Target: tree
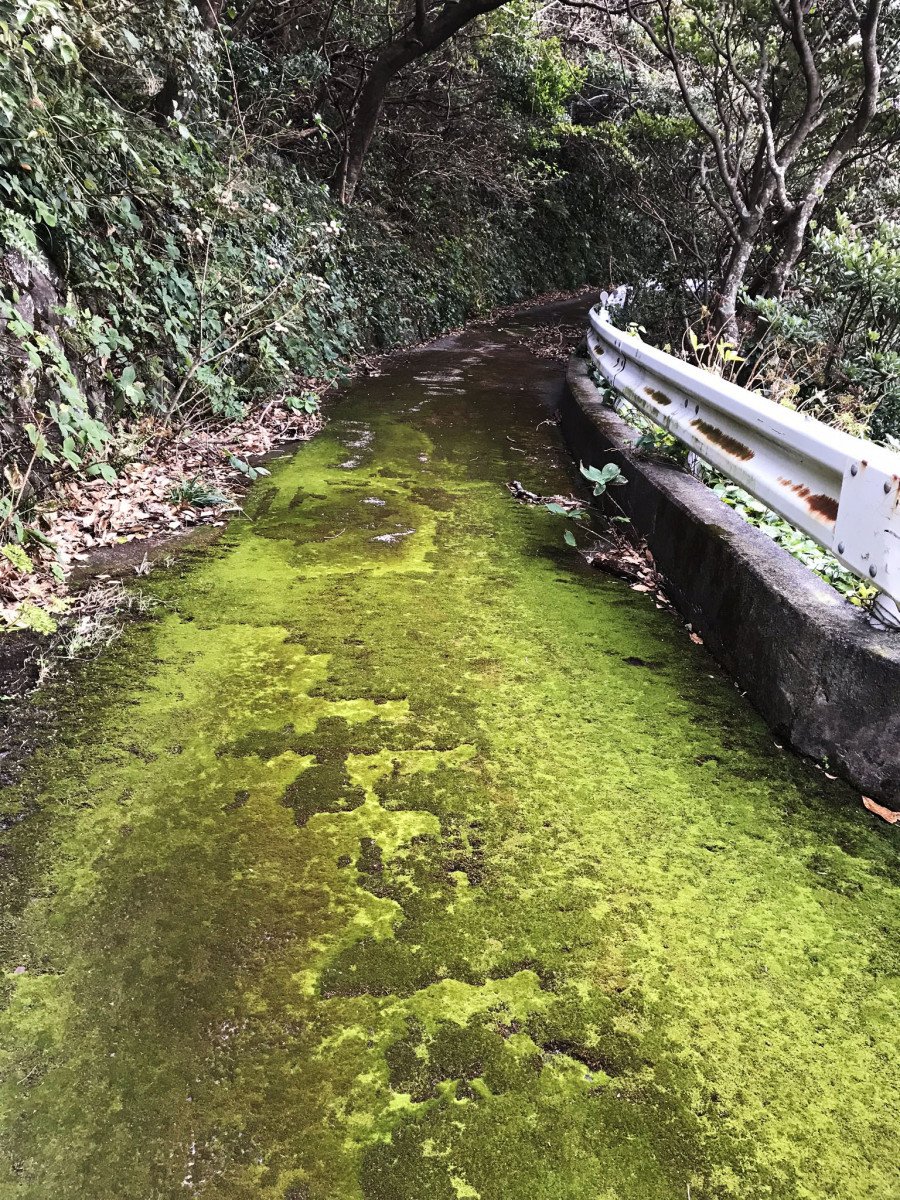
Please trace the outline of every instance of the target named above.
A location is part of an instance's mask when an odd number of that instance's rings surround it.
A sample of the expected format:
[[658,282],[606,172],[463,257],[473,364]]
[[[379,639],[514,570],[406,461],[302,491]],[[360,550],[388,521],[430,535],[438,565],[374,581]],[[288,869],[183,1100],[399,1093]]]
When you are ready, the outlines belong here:
[[824,0],[815,5],[799,0],[566,0],[571,7],[599,12],[628,28],[641,30],[674,77],[683,104],[698,132],[702,147],[696,167],[708,206],[727,232],[728,250],[718,281],[715,322],[728,336],[737,337],[737,300],[753,267],[752,291],[779,298],[803,250],[810,221],[842,170],[899,143],[900,123],[885,94],[882,62],[898,19],[893,5],[888,22],[883,1]]
[[395,34],[379,47],[363,69],[346,136],[342,158],[335,185],[336,193],[343,204],[352,203],[383,108],[389,85],[404,68],[440,47],[476,18],[501,7],[508,0],[440,0],[433,8],[430,0],[414,0],[414,6]]

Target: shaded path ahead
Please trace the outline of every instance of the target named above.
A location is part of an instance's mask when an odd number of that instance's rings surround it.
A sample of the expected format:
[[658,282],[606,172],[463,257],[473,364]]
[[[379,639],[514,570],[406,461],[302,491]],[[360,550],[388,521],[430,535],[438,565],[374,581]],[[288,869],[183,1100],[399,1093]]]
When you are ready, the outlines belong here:
[[782,752],[700,647],[644,597],[588,569],[564,546],[557,518],[513,503],[502,485],[514,476],[543,494],[571,490],[571,471],[549,418],[562,370],[519,349],[514,331],[479,330],[435,344],[348,392],[324,435],[278,465],[221,544],[152,583],[165,605],[82,677],[57,746],[34,763],[20,789],[3,793],[6,1003],[2,1018],[2,1200],[145,1200],[199,1195],[215,1200],[795,1200],[900,1196],[897,840],[824,776]]

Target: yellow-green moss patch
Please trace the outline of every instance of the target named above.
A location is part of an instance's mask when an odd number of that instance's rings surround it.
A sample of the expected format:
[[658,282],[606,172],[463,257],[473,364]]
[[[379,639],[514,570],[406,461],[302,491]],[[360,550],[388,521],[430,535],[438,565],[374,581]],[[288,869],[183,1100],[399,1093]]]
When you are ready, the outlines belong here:
[[[514,474],[544,494],[570,490],[564,461],[543,421],[554,369],[507,347],[498,354],[472,340],[411,358],[409,367],[362,385],[339,409],[327,434],[278,466],[221,544],[155,581],[163,616],[132,628],[111,655],[79,673],[58,742],[0,802],[10,822],[5,899],[1,1198],[12,1200],[144,1200],[198,1195],[218,1200],[867,1200],[899,1194],[896,837],[857,809],[840,785],[782,752],[701,649],[643,597],[580,566],[550,514],[515,505],[502,486]],[[448,356],[465,357],[465,396],[428,388]]]

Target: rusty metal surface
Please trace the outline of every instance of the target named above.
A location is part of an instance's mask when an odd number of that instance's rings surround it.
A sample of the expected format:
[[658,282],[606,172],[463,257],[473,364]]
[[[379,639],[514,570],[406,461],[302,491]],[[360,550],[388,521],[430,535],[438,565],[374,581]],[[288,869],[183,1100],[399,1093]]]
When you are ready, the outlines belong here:
[[686,444],[692,451],[835,555],[846,567],[896,601],[900,600],[900,454],[844,433],[686,363],[613,327],[604,308],[591,309],[588,336],[589,355],[600,374],[642,413]]

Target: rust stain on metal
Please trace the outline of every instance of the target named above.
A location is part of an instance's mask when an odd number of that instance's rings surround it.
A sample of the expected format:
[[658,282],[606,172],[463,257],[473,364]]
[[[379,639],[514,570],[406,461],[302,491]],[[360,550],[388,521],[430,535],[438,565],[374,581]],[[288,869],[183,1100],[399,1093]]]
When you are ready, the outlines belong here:
[[661,406],[667,406],[671,404],[671,399],[658,389],[647,387],[644,390],[646,394],[658,404]]
[[717,445],[732,457],[745,461],[754,458],[755,452],[738,440],[715,426],[702,419],[698,418],[691,422],[692,426],[711,442]]
[[835,523],[838,515],[838,501],[825,493],[811,496],[807,499],[807,503],[810,510],[820,515],[827,521],[831,523]]
[[836,522],[838,511],[838,500],[825,493],[813,494],[810,488],[800,483],[795,483],[790,480],[779,476],[779,483],[792,491],[805,502],[810,511],[820,516],[830,523]]

